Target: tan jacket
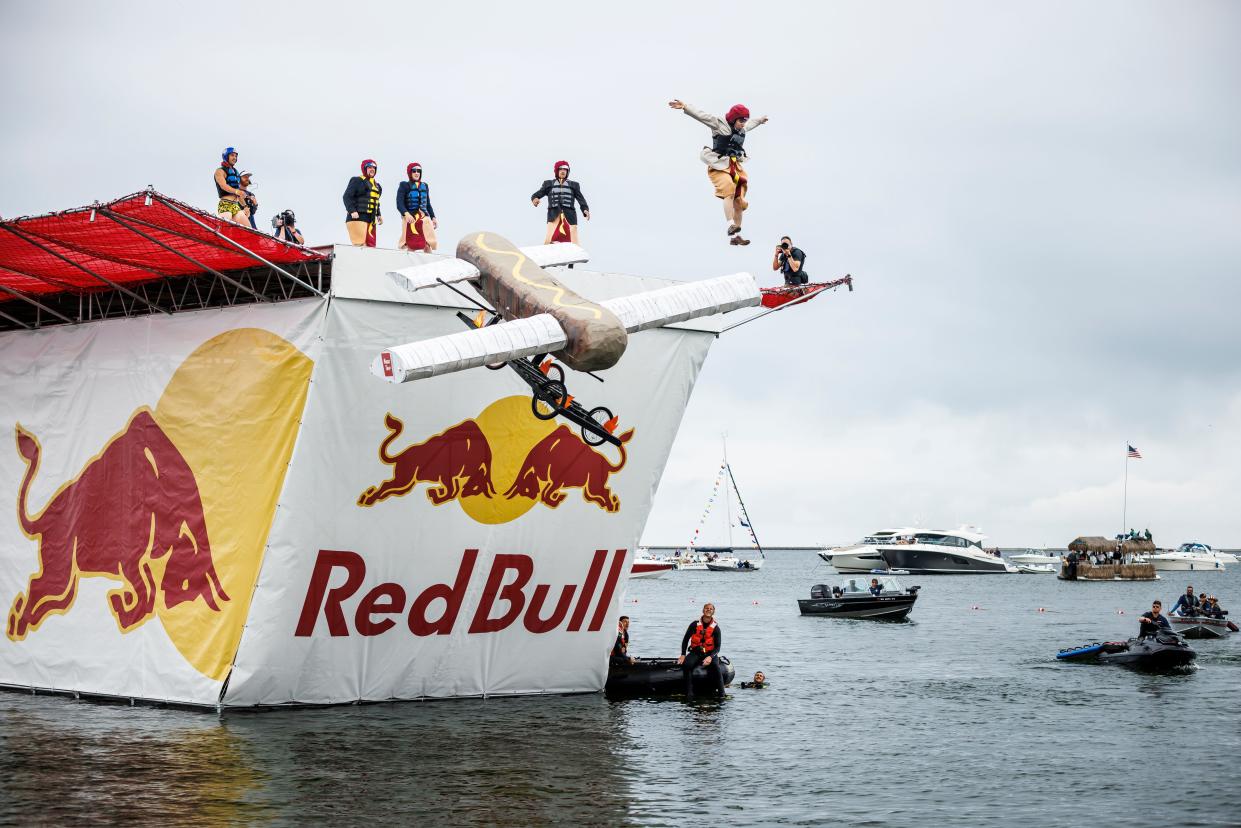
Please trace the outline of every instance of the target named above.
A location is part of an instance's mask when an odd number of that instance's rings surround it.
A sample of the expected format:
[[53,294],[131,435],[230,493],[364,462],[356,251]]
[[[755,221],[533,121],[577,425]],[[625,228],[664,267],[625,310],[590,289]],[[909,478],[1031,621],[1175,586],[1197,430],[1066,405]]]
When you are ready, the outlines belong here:
[[[686,103],[683,110],[685,114],[703,124],[712,130],[712,134],[726,136],[732,133],[731,126],[721,117],[715,116],[707,113],[690,104]],[[700,155],[700,159],[711,168],[722,171],[728,169],[729,161],[728,157],[722,157],[709,146],[705,146]],[[748,133],[764,123],[766,118],[751,118],[742,132]]]

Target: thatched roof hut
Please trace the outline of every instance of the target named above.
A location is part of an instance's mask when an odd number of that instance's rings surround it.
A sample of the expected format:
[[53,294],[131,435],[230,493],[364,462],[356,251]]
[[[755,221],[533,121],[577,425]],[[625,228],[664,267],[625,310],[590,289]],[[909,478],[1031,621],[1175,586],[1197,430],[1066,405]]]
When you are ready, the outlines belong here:
[[1096,536],[1080,536],[1067,545],[1068,550],[1080,553],[1111,553],[1117,549],[1117,540]]
[[1153,540],[1148,540],[1144,538],[1133,538],[1124,540],[1121,544],[1121,551],[1125,554],[1132,554],[1153,553],[1156,548]]

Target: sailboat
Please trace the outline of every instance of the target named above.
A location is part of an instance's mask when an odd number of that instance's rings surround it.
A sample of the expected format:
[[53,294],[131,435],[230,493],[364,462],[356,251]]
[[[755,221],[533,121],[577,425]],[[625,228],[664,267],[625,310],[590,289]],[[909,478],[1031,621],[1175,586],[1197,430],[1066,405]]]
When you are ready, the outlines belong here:
[[[756,572],[765,564],[765,555],[754,530],[727,457],[726,442],[723,459],[710,498],[688,550],[691,556],[695,553],[706,554],[706,569],[717,572]],[[713,507],[722,486],[729,534],[727,546],[696,546],[703,526]],[[749,532],[753,545],[751,550],[739,549],[732,545],[732,497],[735,493],[738,506],[738,522]]]

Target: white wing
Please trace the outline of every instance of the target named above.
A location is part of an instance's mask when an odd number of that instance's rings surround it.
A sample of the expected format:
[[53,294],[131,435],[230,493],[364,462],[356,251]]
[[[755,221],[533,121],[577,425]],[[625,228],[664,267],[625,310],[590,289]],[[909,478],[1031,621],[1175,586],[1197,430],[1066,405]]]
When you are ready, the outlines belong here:
[[608,300],[599,303],[616,314],[629,333],[758,305],[762,296],[753,277],[747,273],[738,273],[723,277],[676,285],[656,290]]
[[549,314],[538,315],[388,348],[377,356],[371,366],[372,373],[390,382],[401,383],[559,350],[567,345],[567,338],[559,323]]
[[[385,274],[395,281],[397,285],[411,292],[445,283],[477,280],[481,274],[474,265],[457,258],[451,258],[389,271]],[[588,252],[578,245],[569,242],[519,248],[538,267],[548,267],[582,263],[589,261]]]

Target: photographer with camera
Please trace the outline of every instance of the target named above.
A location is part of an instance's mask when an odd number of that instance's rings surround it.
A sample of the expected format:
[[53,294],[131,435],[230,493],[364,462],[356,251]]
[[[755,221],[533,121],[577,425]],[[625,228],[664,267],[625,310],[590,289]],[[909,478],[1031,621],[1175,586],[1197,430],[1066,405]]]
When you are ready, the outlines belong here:
[[786,285],[806,285],[809,278],[802,268],[806,257],[804,252],[798,248],[793,246],[790,237],[784,236],[775,248],[772,265],[773,270],[782,272]]
[[304,245],[304,238],[302,234],[295,226],[295,213],[291,210],[285,210],[272,218],[273,236],[278,239],[300,245]]
[[256,196],[250,188],[253,175],[250,171],[243,171],[240,175],[240,183],[241,189],[244,193],[243,202],[250,226],[257,231],[256,217],[258,212],[258,202]]

